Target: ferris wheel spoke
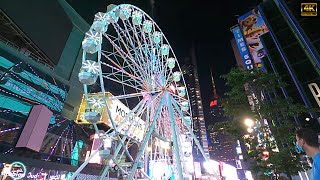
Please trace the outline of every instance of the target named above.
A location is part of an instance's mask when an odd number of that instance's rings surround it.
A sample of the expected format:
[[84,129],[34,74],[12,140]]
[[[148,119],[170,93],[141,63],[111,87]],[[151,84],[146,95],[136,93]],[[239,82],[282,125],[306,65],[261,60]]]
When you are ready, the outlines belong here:
[[170,93],[176,100],[180,101],[184,101],[188,102],[188,100],[183,97],[180,96],[170,92]]
[[[142,49],[144,53],[147,58],[146,59],[147,63],[144,63],[148,66],[152,62],[150,58],[149,57],[150,53],[149,48],[149,44],[146,39],[146,37],[144,31],[140,28],[142,27],[138,26],[141,33],[142,38],[144,43],[144,47],[141,47],[141,49]],[[151,76],[151,70],[150,68],[146,68],[147,71],[150,76]],[[136,32],[137,32],[134,26],[133,28],[136,34]]]
[[[128,31],[124,31],[119,25],[120,24],[117,24],[113,23],[113,25],[115,29],[118,34],[121,41],[123,45],[127,51],[127,54],[129,54],[131,58],[132,59],[138,59],[142,58],[140,54],[136,51],[136,47],[133,42],[129,33],[127,36]],[[130,51],[130,49],[126,43],[124,42],[128,42],[129,40],[129,43],[132,48]],[[140,67],[140,69],[143,69],[142,65],[137,63],[136,65]],[[131,55],[131,51],[133,51],[136,57],[137,58],[134,58],[132,54]],[[126,39],[128,41],[125,41],[122,37],[124,36]],[[122,33],[123,36],[121,36]]]
[[143,89],[139,88],[127,83],[122,82],[119,80],[117,80],[113,78],[111,78],[107,76],[103,76],[103,78],[113,81],[126,86],[140,91],[143,91]]
[[[120,143],[117,147],[113,155],[113,159],[117,157],[118,154],[123,146],[124,141],[127,139],[128,135],[129,132],[131,128],[135,122],[134,122],[130,124],[122,138]],[[132,111],[125,117],[123,122],[127,121],[127,118],[131,116],[133,113],[134,112],[138,109],[142,107],[141,104],[142,104],[146,103],[141,101],[133,110],[134,111]],[[109,169],[109,165],[107,165],[104,169],[100,177],[100,179],[103,179],[106,175]],[[117,129],[118,128],[115,128],[116,132],[118,132]],[[119,125],[121,126],[124,124],[122,123]],[[137,118],[132,118],[135,119]]]
[[182,111],[179,107],[177,103],[174,99],[172,99],[173,105],[177,110],[179,114],[182,118],[183,121],[187,128],[189,133],[190,133],[193,138],[193,139],[200,151],[206,161],[208,161],[208,158],[205,153],[199,141],[194,134],[191,128],[191,126],[190,128],[187,124],[187,119],[186,121],[185,116]]
[[[129,26],[133,29],[133,33],[139,47],[140,54],[144,57],[146,58],[144,58],[147,62],[151,62],[149,58],[148,52],[144,51],[147,49],[145,48],[143,48],[143,46],[139,37],[138,38],[139,34],[139,33],[136,29],[136,27],[131,25],[130,23]],[[140,59],[142,64],[144,64],[144,68],[147,70],[147,74],[151,75],[150,71],[151,70],[147,68],[148,63],[143,62],[142,59]],[[142,34],[143,32],[139,25],[138,27],[140,28],[140,33]],[[147,45],[145,42],[144,46],[146,47]],[[125,26],[126,28],[126,25]]]
[[170,86],[170,82],[173,82],[171,80],[173,75],[172,71],[170,71],[167,77],[165,75],[166,78],[164,84],[165,84],[167,88]]
[[[108,77],[114,77],[121,76],[126,77],[126,78],[131,80],[132,81],[137,81],[141,80],[139,78],[135,78],[132,74],[126,73],[123,71],[112,66],[108,65],[107,68],[108,66],[111,70],[111,72],[107,73],[102,73],[102,75],[104,75]],[[139,83],[139,84],[142,88],[142,84]]]
[[[139,69],[138,73],[139,72],[141,73],[141,77],[145,77],[142,79],[146,79],[147,75],[146,73],[145,75],[143,68],[137,64],[133,57],[132,56],[129,50],[130,49],[127,49],[129,54],[125,53],[122,49],[109,38],[107,34],[104,34],[104,35],[109,41],[111,43],[115,49],[117,51],[124,61],[129,62],[128,60],[129,60]],[[133,69],[132,66],[131,68]]]
[[[137,59],[140,66],[144,68],[145,68],[145,63],[141,60],[146,58],[148,57],[145,57],[141,49],[141,47],[142,47],[140,42],[138,38],[137,39],[137,34],[138,34],[135,29],[135,26],[130,26],[131,29],[134,37],[136,37],[136,40],[137,41],[134,41],[135,39],[130,37],[132,36],[128,33],[131,31],[128,30],[127,23],[125,23],[129,21],[122,21],[124,25],[125,29],[125,31],[127,35],[125,36],[126,38],[129,37],[128,39],[129,39],[131,44],[132,44],[134,52],[140,57],[135,59]],[[135,43],[134,42],[136,42],[136,43],[138,46],[139,47],[134,46]],[[137,50],[140,52],[139,54],[137,51]],[[129,24],[131,25],[130,22]]]
[[147,94],[151,94],[158,93],[161,91],[142,91],[144,92],[136,93],[135,93],[123,95],[108,97],[107,100],[118,100],[131,98],[136,97],[143,96]]
[[122,67],[117,63],[109,57],[107,56],[103,53],[101,54],[108,59],[114,66],[117,66],[115,67],[114,67],[108,64],[104,63],[102,64],[105,65],[113,70],[116,70],[121,72],[135,79],[137,79],[141,81],[143,81],[143,80],[136,76],[131,74],[131,73],[128,72],[124,70],[124,68]]
[[[143,80],[142,82],[138,77],[135,77],[131,74],[130,74],[122,69],[119,69],[108,64],[103,64],[105,65],[112,70],[111,71],[110,73],[103,73],[102,75],[106,78],[111,78],[111,79],[115,78],[115,79],[124,83],[126,82],[130,82],[131,85],[138,88],[139,86],[142,90],[144,88],[144,84],[142,84]],[[122,79],[120,79],[116,76],[121,76]],[[125,81],[123,78],[125,77],[127,77]],[[133,84],[131,83],[134,82]]]
[[141,158],[148,141],[155,126],[155,124],[158,118],[161,108],[162,104],[164,100],[164,97],[162,97],[161,100],[160,105],[157,109],[153,118],[152,122],[143,142],[141,148],[139,150],[138,154],[131,170],[131,172],[128,178],[129,179],[133,179],[135,173],[138,166],[138,164]]

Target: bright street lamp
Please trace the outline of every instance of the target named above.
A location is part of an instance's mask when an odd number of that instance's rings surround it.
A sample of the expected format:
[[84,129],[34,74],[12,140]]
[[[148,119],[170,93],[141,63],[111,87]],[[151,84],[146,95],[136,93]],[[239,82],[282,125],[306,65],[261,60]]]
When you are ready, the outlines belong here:
[[254,121],[251,119],[247,119],[249,118],[245,119],[244,123],[245,123],[246,126],[251,127],[254,125]]
[[253,129],[249,127],[247,130],[248,133],[252,133],[253,131]]

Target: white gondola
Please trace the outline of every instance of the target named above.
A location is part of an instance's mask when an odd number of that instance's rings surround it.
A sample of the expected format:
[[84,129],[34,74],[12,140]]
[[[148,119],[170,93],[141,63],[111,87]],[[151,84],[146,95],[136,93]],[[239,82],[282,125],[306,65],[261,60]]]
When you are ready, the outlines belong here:
[[100,113],[92,111],[88,111],[90,112],[85,112],[85,113],[84,115],[86,120],[91,123],[98,123],[100,121],[101,115]]
[[181,72],[174,72],[173,75],[173,79],[175,82],[179,82],[181,79]]
[[168,58],[167,61],[168,67],[172,70],[175,66],[175,59],[173,58]]
[[165,44],[161,46],[161,55],[164,55],[162,56],[167,55],[169,54],[169,45]]
[[187,101],[183,101],[182,103],[181,101],[181,109],[184,111],[188,111],[189,109],[189,103]]
[[161,32],[155,31],[153,35],[153,42],[157,44],[159,44],[162,40],[162,36]]
[[177,87],[178,94],[180,97],[184,97],[186,94],[186,88],[184,87]]
[[102,149],[104,150],[99,150],[99,155],[102,159],[106,159],[110,158],[111,150],[109,149]]
[[93,54],[97,52],[99,48],[99,36],[98,32],[95,32],[91,30],[86,33],[86,36],[82,42],[82,47],[84,51],[88,53]]
[[191,124],[192,120],[190,116],[188,116],[184,117],[184,118],[187,126],[191,126]]

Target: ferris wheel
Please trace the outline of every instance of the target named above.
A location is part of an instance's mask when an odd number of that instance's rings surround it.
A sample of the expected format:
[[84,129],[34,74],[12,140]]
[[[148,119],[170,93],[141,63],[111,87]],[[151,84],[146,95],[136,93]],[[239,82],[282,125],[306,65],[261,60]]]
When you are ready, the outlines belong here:
[[[139,177],[150,179],[168,179],[174,177],[181,180],[187,176],[194,173],[192,154],[193,142],[197,145],[206,160],[208,160],[199,142],[193,133],[192,124],[192,118],[188,95],[182,73],[175,55],[169,43],[156,23],[142,10],[132,5],[125,4],[121,5],[110,5],[106,13],[97,13],[90,29],[86,34],[82,43],[83,51],[83,60],[79,75],[79,79],[84,85],[85,110],[82,116],[87,121],[93,125],[100,140],[100,144],[97,151],[88,158],[79,168],[70,179],[74,179],[93,157],[99,154],[105,166],[100,175],[100,179],[104,179],[110,171],[115,171],[126,179],[135,179]],[[98,123],[106,124],[111,128],[106,132],[102,133],[98,127]],[[95,89],[95,93],[90,93],[94,84],[99,84],[99,90]],[[136,144],[137,152],[133,152],[129,149]],[[158,168],[162,167],[165,169],[150,170],[152,166]],[[218,172],[214,175],[218,178]]]

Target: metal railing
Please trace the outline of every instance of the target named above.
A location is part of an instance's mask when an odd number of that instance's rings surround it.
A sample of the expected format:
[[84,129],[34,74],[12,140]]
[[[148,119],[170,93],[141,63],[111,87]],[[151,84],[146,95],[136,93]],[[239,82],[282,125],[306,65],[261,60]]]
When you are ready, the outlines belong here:
[[30,58],[36,62],[40,64],[45,66],[51,70],[55,69],[54,68],[54,67],[44,62],[44,59],[42,59],[33,54],[32,52],[28,51],[28,55],[24,53],[21,52],[21,50],[24,49],[18,46],[12,42],[8,40],[2,36],[0,34],[0,41],[4,43],[6,45],[10,46],[10,47],[15,49],[21,54],[25,55],[25,56]]

